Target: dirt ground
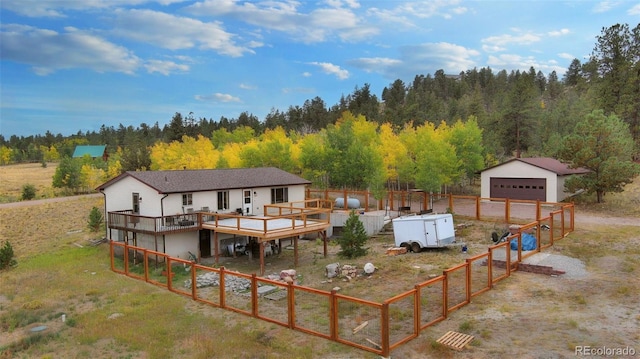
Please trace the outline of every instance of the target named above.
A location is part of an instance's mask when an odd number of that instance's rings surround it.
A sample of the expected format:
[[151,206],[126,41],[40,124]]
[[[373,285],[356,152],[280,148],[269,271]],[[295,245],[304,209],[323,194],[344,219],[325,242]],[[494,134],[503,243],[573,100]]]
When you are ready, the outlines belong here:
[[[637,274],[640,269],[640,239],[636,227],[640,226],[639,218],[610,216],[576,211],[576,231],[544,252],[583,262],[586,275],[575,278],[567,276],[548,276],[517,271],[508,278],[496,284],[493,289],[473,298],[471,303],[449,314],[449,318],[422,331],[418,337],[391,351],[391,358],[498,358],[503,357],[532,358],[574,358],[579,347],[624,349],[628,347],[640,353],[640,281]],[[378,269],[369,277],[360,277],[350,281],[335,280],[329,283],[324,275],[324,266],[333,262],[348,263],[336,258],[338,247],[330,244],[328,259],[321,255],[322,246],[315,240],[301,240],[298,271],[302,285],[329,290],[339,285],[343,294],[370,298],[379,301],[403,292],[454,264],[461,263],[468,256],[485,251],[490,244],[490,232],[506,225],[500,221],[479,222],[465,219],[457,219],[457,224],[469,224],[457,234],[470,246],[467,254],[455,249],[431,251],[392,257],[385,256],[386,249],[393,245],[393,236],[388,233],[375,236],[370,240],[370,255],[350,262],[360,268],[367,262],[373,262]],[[473,335],[475,339],[460,352],[438,345],[435,341],[449,330]],[[267,274],[293,267],[292,251],[285,249],[281,255],[267,258]],[[226,268],[247,273],[256,272],[259,263],[244,256],[235,259],[224,258],[222,263]],[[185,310],[201,312],[208,316],[222,316],[230,320],[240,315],[186,300]],[[363,351],[351,350],[348,355],[322,356],[332,358],[372,358],[376,356]],[[290,335],[303,346],[308,335],[301,333],[290,334],[287,328],[277,328],[277,335]],[[625,234],[614,240],[610,237],[612,227],[626,229]],[[326,340],[326,346],[336,345]],[[518,212],[513,210],[512,215],[518,217]],[[4,304],[0,295],[0,307]]]
[[[567,271],[566,275],[550,276],[517,271],[508,278],[496,284],[493,289],[473,298],[471,303],[449,314],[449,318],[422,331],[420,336],[391,351],[392,358],[492,358],[508,356],[522,358],[573,358],[582,347],[601,348],[632,348],[640,355],[640,297],[639,262],[640,234],[618,242],[601,255],[589,251],[588,255],[581,256],[575,246],[592,246],[601,237],[606,238],[607,227],[602,227],[603,223],[616,226],[640,226],[637,218],[615,217],[603,217],[596,214],[576,213],[576,231],[543,252],[558,257],[554,269]],[[382,234],[371,239],[369,256],[349,262],[339,261],[361,267],[370,259],[378,269],[371,277],[362,276],[351,281],[327,281],[324,275],[324,265],[336,260],[337,246],[329,246],[329,259],[320,258],[321,246],[315,241],[301,241],[299,274],[304,278],[301,284],[329,291],[337,285],[343,294],[380,301],[410,289],[415,284],[442,273],[443,269],[464,261],[465,257],[486,251],[491,242],[490,234],[496,227],[495,223],[470,220],[459,220],[468,225],[459,238],[468,244],[469,252],[465,254],[458,249],[435,250],[392,257],[385,256],[386,249],[393,245],[393,234]],[[449,331],[455,331],[473,335],[475,339],[462,351],[458,352],[437,344],[436,340]],[[256,271],[257,262],[241,257],[236,259],[224,258],[223,263],[228,269],[249,272]],[[291,261],[290,254],[286,253],[281,257],[267,258],[267,275],[286,268]],[[579,275],[570,275],[576,262],[581,265]],[[371,357],[363,352],[362,358]]]

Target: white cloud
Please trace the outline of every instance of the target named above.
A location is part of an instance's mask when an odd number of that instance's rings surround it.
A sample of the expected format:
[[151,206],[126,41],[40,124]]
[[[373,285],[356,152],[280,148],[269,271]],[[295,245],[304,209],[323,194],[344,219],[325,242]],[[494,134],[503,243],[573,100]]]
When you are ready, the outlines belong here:
[[351,60],[348,63],[363,70],[370,73],[383,73],[387,72],[389,68],[400,65],[402,61],[396,59],[388,58],[377,57],[373,58],[362,58]]
[[197,100],[207,102],[226,102],[224,103],[233,102],[241,102],[240,98],[233,96],[229,94],[217,93],[213,93],[215,94],[203,95],[196,95],[195,98]]
[[[470,49],[457,45],[444,42],[438,43],[427,43],[415,46],[406,46],[401,49],[404,64],[417,70],[423,64],[427,65],[435,70],[442,69],[448,72],[458,72],[473,68],[475,61],[471,58],[480,55],[478,51]],[[424,71],[419,71],[418,74]]]
[[302,75],[304,77],[310,77],[313,75],[309,72],[303,72]]
[[147,71],[150,73],[158,72],[164,75],[168,75],[174,72],[188,72],[190,68],[188,65],[182,64],[178,64],[172,61],[150,60],[145,63],[144,67],[148,70]]
[[37,74],[46,75],[62,69],[83,68],[88,68],[98,72],[120,72],[130,74],[134,73],[141,64],[141,60],[130,51],[93,34],[68,27],[62,33],[46,29],[42,29],[24,25],[2,25],[2,31],[0,35],[0,50],[3,60],[9,60],[30,65]]
[[524,56],[517,54],[502,54],[498,56],[489,56],[486,64],[492,67],[508,70],[513,70],[528,71],[532,66],[537,71],[541,71],[544,73],[551,73],[553,70],[560,74],[565,72],[566,69],[558,65],[557,61],[553,60],[543,61],[531,56]]
[[637,4],[635,5],[629,9],[628,8],[627,14],[632,15],[640,15],[640,4]]
[[504,47],[494,45],[490,45],[484,44],[482,46],[483,51],[491,53],[500,52],[504,51],[507,49]]
[[503,48],[508,45],[514,44],[519,45],[529,45],[541,41],[541,36],[531,33],[523,33],[515,35],[507,34],[496,36],[492,36],[481,40],[482,44],[490,47]]
[[[311,11],[306,13],[299,11],[300,3],[292,1],[279,1],[275,0],[254,2],[240,2],[232,0],[205,0],[186,7],[187,11],[200,16],[223,16],[231,18],[262,28],[286,33],[296,40],[307,43],[312,43],[328,41],[332,36],[337,36],[344,41],[352,41],[370,36],[379,32],[377,27],[365,23],[351,10],[360,6],[354,1],[343,2],[337,1],[330,1],[326,7],[318,7]],[[343,7],[342,4],[347,4],[348,8]]]
[[392,79],[410,79],[419,74],[432,73],[441,69],[448,73],[452,73],[456,74],[474,67],[477,62],[473,59],[481,54],[478,51],[454,44],[443,42],[438,43],[427,43],[416,45],[404,46],[400,48],[400,55],[398,59],[386,58],[360,58],[349,61],[349,64],[369,72],[381,73],[386,77]]
[[255,53],[250,48],[237,45],[234,40],[235,35],[224,30],[221,24],[216,22],[206,23],[193,19],[150,10],[117,10],[113,33],[121,36],[173,50],[192,48],[196,47],[203,50],[213,50],[221,54],[236,57],[241,56],[245,53]]
[[606,12],[610,10],[618,4],[618,2],[614,1],[601,1],[594,6],[593,11],[595,13],[602,13]]
[[565,28],[563,28],[563,29],[551,31],[549,32],[548,33],[549,36],[554,37],[566,35],[570,33],[570,30]]
[[462,1],[456,0],[429,0],[431,1],[411,2],[404,2],[391,9],[385,9],[373,7],[367,10],[369,14],[376,17],[385,22],[399,24],[405,27],[422,27],[418,23],[432,17],[439,17],[447,19],[451,19],[455,15],[460,15],[465,13],[469,10],[465,7],[457,6]]
[[299,87],[297,88],[282,88],[281,92],[285,94],[294,93],[298,93],[305,94],[314,93],[317,91],[313,88],[307,88]]
[[100,9],[106,9],[124,6],[132,6],[155,2],[161,5],[170,5],[170,4],[183,2],[186,0],[56,0],[52,1],[40,0],[3,0],[0,4],[2,8],[7,9],[21,15],[29,17],[66,17],[65,11],[82,11]]
[[308,64],[317,66],[321,68],[324,73],[329,74],[335,75],[338,79],[343,80],[349,78],[349,73],[348,71],[341,68],[340,66],[333,64],[325,62],[309,62]]
[[257,86],[247,84],[243,83],[242,83],[238,86],[242,89],[247,90],[256,90],[257,88]]
[[576,58],[576,57],[568,53],[560,53],[559,52],[558,57],[565,59],[572,60]]

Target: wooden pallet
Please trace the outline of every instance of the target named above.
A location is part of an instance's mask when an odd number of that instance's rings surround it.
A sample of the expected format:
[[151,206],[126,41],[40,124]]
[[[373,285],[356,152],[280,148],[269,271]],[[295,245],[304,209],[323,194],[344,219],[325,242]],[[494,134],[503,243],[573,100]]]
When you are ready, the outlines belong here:
[[458,351],[463,350],[464,346],[471,342],[474,338],[474,336],[469,335],[452,331],[448,331],[445,335],[438,339],[436,342]]

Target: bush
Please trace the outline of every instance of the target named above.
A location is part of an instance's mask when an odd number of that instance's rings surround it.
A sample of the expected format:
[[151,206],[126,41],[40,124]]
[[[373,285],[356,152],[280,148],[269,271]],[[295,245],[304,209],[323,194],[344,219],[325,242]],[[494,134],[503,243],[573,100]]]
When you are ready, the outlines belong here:
[[24,200],[31,200],[35,198],[36,196],[36,189],[34,185],[30,184],[24,184],[22,188],[22,192],[21,199]]
[[92,232],[96,232],[99,231],[102,225],[104,218],[101,211],[96,207],[94,206],[91,211],[89,215],[88,224],[88,226]]
[[11,266],[15,266],[17,263],[14,258],[14,252],[12,247],[9,241],[5,241],[4,245],[0,250],[0,270],[7,268]]
[[367,253],[368,249],[363,247],[368,239],[364,226],[355,211],[352,211],[344,226],[342,236],[337,239],[339,246],[340,244],[341,249],[338,253],[339,256],[350,259],[362,256]]

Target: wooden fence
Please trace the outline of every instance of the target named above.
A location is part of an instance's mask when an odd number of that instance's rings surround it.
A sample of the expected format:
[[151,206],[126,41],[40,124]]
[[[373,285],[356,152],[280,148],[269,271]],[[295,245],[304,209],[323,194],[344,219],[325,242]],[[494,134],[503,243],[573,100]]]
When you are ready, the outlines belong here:
[[[540,217],[540,203],[535,206],[538,219],[522,226],[518,234],[508,237],[507,241],[490,246],[487,252],[467,258],[465,262],[444,270],[442,275],[416,285],[411,289],[379,303],[340,294],[335,291],[326,291],[228,270],[223,267],[213,268],[144,248],[131,246],[123,242],[110,241],[111,269],[115,272],[156,285],[206,304],[239,313],[387,357],[392,350],[417,337],[422,330],[447,318],[448,314],[470,303],[473,297],[491,289],[496,283],[509,277],[523,259],[553,245],[554,241],[561,239],[573,231],[574,208],[572,204],[553,204],[560,209],[550,211],[548,216]],[[522,253],[522,234],[526,231],[535,231],[538,243],[535,250]],[[209,276],[217,281],[217,285],[200,288],[195,284],[200,276]],[[247,289],[244,293],[233,293],[226,285],[232,283],[244,283]],[[518,240],[517,255],[512,259],[510,247],[510,240]],[[456,196],[449,196],[449,208],[455,208]],[[505,265],[494,265],[495,257],[501,258]],[[481,202],[474,198],[473,202],[479,207]],[[480,213],[481,209],[475,208],[475,213]],[[281,299],[286,299],[286,305],[282,304]],[[544,225],[550,230],[542,231]],[[132,267],[131,262],[139,264]]]

